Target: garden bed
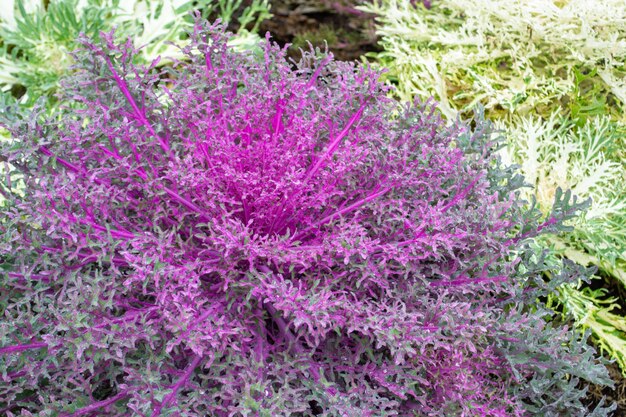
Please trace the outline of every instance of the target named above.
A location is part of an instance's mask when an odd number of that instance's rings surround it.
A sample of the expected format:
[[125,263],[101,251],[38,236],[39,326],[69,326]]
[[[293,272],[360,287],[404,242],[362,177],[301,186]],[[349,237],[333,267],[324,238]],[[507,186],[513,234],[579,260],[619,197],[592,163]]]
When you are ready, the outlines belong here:
[[[541,246],[523,245],[535,236],[570,232],[564,227],[583,207],[555,186],[553,211],[530,208],[516,196],[520,178],[494,155],[490,126],[481,115],[449,125],[434,114],[447,116],[445,94],[439,111],[426,105],[401,110],[380,80],[399,80],[397,93],[406,84],[387,61],[388,76],[346,62],[388,59],[388,45],[377,38],[374,16],[356,9],[356,0],[270,0],[273,17],[268,19],[267,4],[255,1],[259,20],[250,20],[242,2],[230,9],[205,7],[203,15],[213,21],[220,16],[237,37],[224,36],[223,27],[179,16],[190,37],[177,65],[145,71],[140,62],[154,62],[158,49],[149,42],[137,53],[128,45],[116,45],[105,24],[89,36],[104,32],[102,44],[83,39],[83,49],[43,83],[14,70],[7,101],[23,96],[24,110],[42,96],[59,118],[23,117],[6,111],[0,123],[17,146],[0,153],[2,161],[18,161],[6,175],[21,174],[30,181],[24,195],[6,193],[8,213],[0,224],[7,251],[0,258],[4,295],[0,308],[5,318],[0,354],[8,358],[0,398],[0,413],[54,411],[66,415],[124,415],[129,411],[157,416],[169,408],[219,416],[263,410],[266,415],[588,415],[607,415],[598,404],[616,405],[615,416],[626,416],[625,360],[605,367],[573,326],[592,314],[592,307],[573,309],[552,294],[574,288],[557,284],[578,279],[580,270],[563,266],[556,251],[543,259]],[[4,37],[15,61],[37,76],[38,57],[22,39],[37,38],[6,29]],[[48,22],[66,22],[74,6],[42,0]],[[590,284],[624,301],[623,286],[599,279]],[[138,18],[134,10],[134,37],[161,23]],[[289,63],[276,46],[261,46],[256,32],[288,47]],[[310,46],[331,52],[335,59],[307,52],[299,66],[294,64]],[[421,63],[428,46],[408,55],[403,62]],[[545,305],[580,315],[552,315]],[[72,62],[75,66],[59,89],[58,81]],[[406,0],[404,14],[421,0]],[[66,50],[74,50],[69,30]],[[625,316],[623,307],[610,312]]]

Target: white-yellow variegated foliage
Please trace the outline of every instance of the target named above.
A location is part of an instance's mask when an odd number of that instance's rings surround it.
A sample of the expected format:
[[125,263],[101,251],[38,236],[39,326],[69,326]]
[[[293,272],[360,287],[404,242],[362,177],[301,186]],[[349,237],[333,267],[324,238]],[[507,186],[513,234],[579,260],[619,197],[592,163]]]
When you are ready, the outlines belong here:
[[577,129],[569,119],[553,114],[546,120],[533,116],[518,116],[497,121],[496,125],[508,135],[509,146],[502,151],[503,160],[511,164],[518,164],[526,180],[534,188],[526,188],[524,197],[529,200],[534,196],[541,207],[547,212],[553,204],[556,188],[569,189],[580,199],[592,199],[592,206],[574,222],[575,229],[571,234],[550,238],[552,243],[558,243],[559,248],[568,250],[569,257],[584,265],[595,264],[615,277],[626,287],[626,269],[623,261],[626,257],[623,243],[626,239],[626,200],[625,196],[626,174],[626,164],[606,156],[619,144],[618,137],[623,134],[607,116],[593,118]]
[[[361,8],[377,15],[377,29],[384,51],[375,56],[388,70],[388,79],[396,84],[399,98],[409,100],[434,96],[441,104],[442,112],[449,118],[466,115],[477,105],[483,105],[486,114],[507,136],[509,147],[503,150],[503,159],[518,166],[532,187],[525,190],[527,199],[534,197],[545,212],[549,212],[557,188],[570,189],[581,199],[592,198],[592,207],[573,224],[574,232],[544,239],[541,243],[579,264],[597,266],[601,273],[626,285],[626,101],[626,0],[432,0],[429,9],[416,0],[375,0]],[[616,359],[626,375],[626,318],[613,311],[616,300],[604,297],[606,292],[568,286],[560,289],[559,303],[570,313],[581,327],[591,329],[600,347]]]
[[571,93],[574,80],[574,68],[596,69],[607,90],[620,99],[620,107],[626,95],[624,80],[626,49],[626,2],[622,0],[522,0],[434,0],[430,10],[413,0],[375,0],[362,8],[378,15],[378,31],[385,49],[379,56],[390,70],[390,75],[398,79],[398,92],[403,99],[410,99],[416,96],[429,97],[433,95],[441,102],[449,116],[453,116],[459,111],[471,109],[477,102],[494,111],[513,110],[519,113],[550,109],[563,97]]
[[559,288],[560,295],[559,301],[563,306],[575,319],[578,326],[586,329],[590,329],[595,337],[596,343],[600,349],[613,357],[622,370],[626,368],[626,350],[624,346],[624,336],[626,332],[626,321],[623,316],[615,312],[620,306],[616,297],[607,297],[607,291],[603,288],[592,290],[588,288],[577,289],[575,285],[564,285]]

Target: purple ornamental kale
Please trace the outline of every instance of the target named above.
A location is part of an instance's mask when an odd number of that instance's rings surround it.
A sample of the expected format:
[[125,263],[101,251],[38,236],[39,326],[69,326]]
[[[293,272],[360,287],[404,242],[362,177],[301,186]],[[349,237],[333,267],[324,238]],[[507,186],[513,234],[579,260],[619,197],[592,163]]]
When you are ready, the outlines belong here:
[[550,325],[536,297],[541,286],[542,260],[523,243],[541,229],[551,229],[575,209],[558,211],[544,223],[523,214],[506,174],[491,154],[487,126],[478,120],[475,130],[461,123],[446,127],[431,104],[402,107],[390,99],[376,71],[311,51],[294,67],[286,61],[284,49],[266,41],[263,56],[232,52],[221,26],[198,24],[184,53],[187,58],[171,67],[134,65],[132,44],[114,45],[112,34],[103,35],[103,47],[84,40],[76,70],[66,78],[59,115],[48,119],[36,113],[7,124],[19,146],[6,147],[2,154],[23,172],[28,187],[24,198],[14,197],[3,224],[3,268],[0,304],[0,410],[7,415],[104,416],[397,416],[430,415],[478,416],[583,415],[578,377],[607,383],[606,370],[594,362],[594,352],[568,330]]

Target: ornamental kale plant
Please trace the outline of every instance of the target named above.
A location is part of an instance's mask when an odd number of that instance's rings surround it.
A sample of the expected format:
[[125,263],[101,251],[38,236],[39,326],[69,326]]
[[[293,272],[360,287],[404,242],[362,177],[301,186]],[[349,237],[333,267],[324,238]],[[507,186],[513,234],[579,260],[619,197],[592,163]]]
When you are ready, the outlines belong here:
[[[521,179],[499,161],[489,126],[479,116],[472,124],[445,125],[431,104],[398,107],[375,70],[339,61],[319,51],[308,51],[294,67],[285,59],[285,50],[267,41],[261,56],[233,51],[221,26],[198,23],[172,68],[135,64],[136,50],[130,41],[117,46],[113,33],[103,34],[101,46],[86,39],[60,94],[60,117],[48,118],[42,109],[4,122],[14,140],[1,154],[25,175],[25,197],[15,197],[9,182],[1,189],[10,203],[2,229],[2,265],[12,265],[0,275],[0,409],[5,415],[98,416],[407,416],[426,415],[501,416],[601,416],[610,411],[600,404],[591,412],[582,403],[581,379],[610,385],[606,370],[580,334],[550,321],[552,313],[541,303],[559,284],[580,278],[585,271],[568,264],[556,269],[528,242],[535,234],[556,231],[583,206],[558,190],[553,209],[546,217],[517,198]],[[545,284],[542,274],[551,273],[555,279]]]

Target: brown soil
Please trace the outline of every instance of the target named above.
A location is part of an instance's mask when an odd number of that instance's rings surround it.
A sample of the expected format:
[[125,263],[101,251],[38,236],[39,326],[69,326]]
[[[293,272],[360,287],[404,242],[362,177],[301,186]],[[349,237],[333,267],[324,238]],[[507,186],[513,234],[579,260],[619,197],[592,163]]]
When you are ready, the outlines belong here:
[[607,367],[612,379],[615,383],[615,387],[612,389],[608,387],[603,388],[595,385],[588,385],[588,398],[591,409],[599,402],[601,398],[605,397],[605,404],[616,404],[618,408],[614,413],[612,417],[626,417],[626,381],[621,374],[619,367],[615,364],[612,364]]
[[274,40],[281,44],[292,44],[288,53],[294,58],[299,58],[299,48],[308,49],[307,40],[315,47],[324,47],[325,42],[337,60],[359,60],[367,53],[382,50],[377,44],[378,39],[375,34],[374,17],[355,9],[354,2],[338,0],[273,0],[271,4],[271,11],[274,17],[264,22],[261,26],[261,33],[270,32]]

